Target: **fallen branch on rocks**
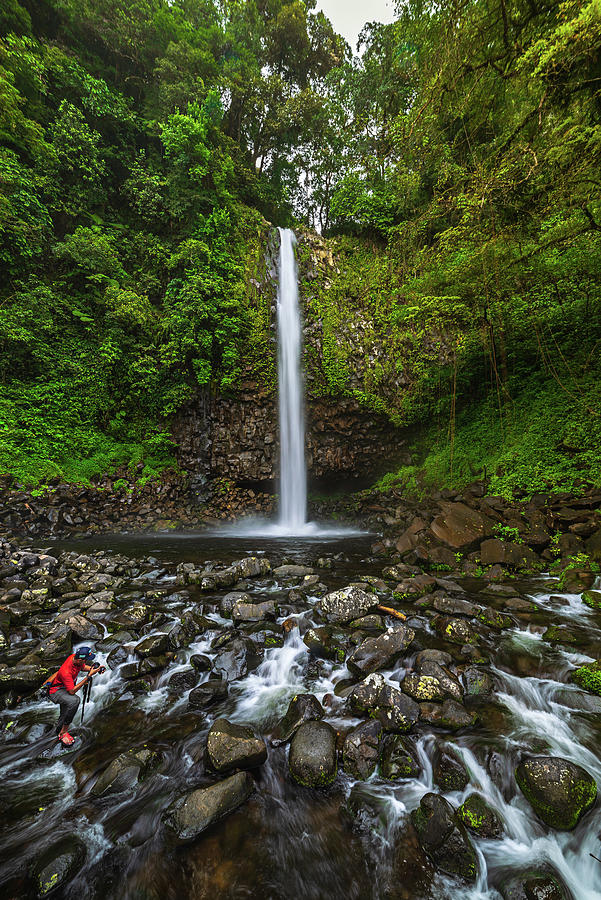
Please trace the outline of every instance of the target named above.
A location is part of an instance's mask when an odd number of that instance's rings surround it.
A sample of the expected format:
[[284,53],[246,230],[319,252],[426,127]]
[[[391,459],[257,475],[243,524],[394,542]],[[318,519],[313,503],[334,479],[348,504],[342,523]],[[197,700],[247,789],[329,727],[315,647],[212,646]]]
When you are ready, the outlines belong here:
[[378,605],[378,609],[379,611],[397,618],[401,619],[405,621],[407,618],[407,616],[400,612],[388,607],[382,605]]

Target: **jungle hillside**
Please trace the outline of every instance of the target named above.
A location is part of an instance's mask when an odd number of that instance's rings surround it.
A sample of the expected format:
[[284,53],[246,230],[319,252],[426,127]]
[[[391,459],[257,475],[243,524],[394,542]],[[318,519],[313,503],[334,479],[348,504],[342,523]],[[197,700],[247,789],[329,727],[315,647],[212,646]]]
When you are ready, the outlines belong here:
[[[31,486],[57,478],[83,482],[125,464],[147,479],[174,463],[171,419],[202,390],[235,396],[242,378],[261,370],[274,350],[258,314],[253,286],[271,225],[319,232],[338,262],[317,300],[324,329],[324,378],[319,390],[333,397],[353,396],[414,436],[414,464],[386,477],[381,484],[459,486],[484,475],[493,493],[528,495],[539,490],[576,490],[587,481],[601,486],[601,3],[597,0],[399,0],[393,25],[366,24],[357,48],[349,47],[311,0],[4,0],[0,14],[0,470]],[[359,388],[351,382],[350,349],[335,335],[342,322],[359,311],[389,350]],[[381,388],[394,376],[406,385],[392,400]],[[435,341],[445,350],[437,357],[425,349]]]

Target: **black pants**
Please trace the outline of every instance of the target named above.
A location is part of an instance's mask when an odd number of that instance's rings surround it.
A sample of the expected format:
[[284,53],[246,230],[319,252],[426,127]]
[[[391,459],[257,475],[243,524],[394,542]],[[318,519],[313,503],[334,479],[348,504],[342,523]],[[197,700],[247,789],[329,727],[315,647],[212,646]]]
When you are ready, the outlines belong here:
[[60,688],[49,696],[52,701],[60,706],[60,714],[57,726],[57,734],[64,727],[69,726],[75,715],[80,704],[80,698],[76,695],[72,695],[65,688]]

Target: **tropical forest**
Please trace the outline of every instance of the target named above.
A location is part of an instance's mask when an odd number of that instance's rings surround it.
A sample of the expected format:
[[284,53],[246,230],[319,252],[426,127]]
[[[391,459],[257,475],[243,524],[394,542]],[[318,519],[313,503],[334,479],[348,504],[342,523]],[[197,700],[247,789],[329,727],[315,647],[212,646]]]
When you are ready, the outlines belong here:
[[[337,900],[601,900],[601,365],[601,1],[593,0],[389,0],[387,5],[308,0],[0,0],[0,893],[9,898]],[[350,11],[364,22],[353,42],[341,32]]]

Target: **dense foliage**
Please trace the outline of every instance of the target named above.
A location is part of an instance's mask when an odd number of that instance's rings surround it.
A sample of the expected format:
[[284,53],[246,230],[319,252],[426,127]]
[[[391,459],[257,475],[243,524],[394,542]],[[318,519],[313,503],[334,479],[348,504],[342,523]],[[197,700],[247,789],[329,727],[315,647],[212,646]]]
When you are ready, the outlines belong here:
[[[599,385],[601,233],[601,11],[598,0],[399,0],[394,25],[366,25],[355,57],[310,0],[5,0],[0,11],[0,261],[5,275],[0,288],[0,468],[34,481],[55,474],[85,478],[118,462],[144,461],[149,472],[170,460],[169,418],[200,389],[233,391],[245,364],[259,370],[268,347],[264,312],[253,303],[253,284],[269,222],[316,226],[334,241],[339,267],[312,302],[323,328],[323,383],[315,388],[337,396],[350,392],[397,423],[428,428],[425,471],[431,481],[460,483],[487,468],[495,490],[533,490],[550,483],[571,487],[580,475],[601,482]],[[358,320],[389,351],[353,383],[351,338],[343,325]]]
[[34,480],[56,474],[83,479],[118,462],[145,462],[149,471],[170,459],[169,417],[200,388],[227,388],[236,382],[242,363],[241,350],[254,326],[246,288],[252,274],[246,265],[256,241],[264,242],[267,218],[285,224],[291,221],[298,179],[290,151],[311,116],[318,86],[346,49],[323,15],[303,2],[179,0],[9,0],[0,13],[0,261],[5,275],[0,290],[0,469]]
[[[409,0],[398,4],[399,19],[393,26],[370,26],[363,31],[364,54],[330,73],[331,128],[322,144],[314,194],[321,222],[331,232],[356,236],[341,245],[344,261],[328,295],[350,320],[368,292],[374,332],[388,336],[389,358],[366,374],[363,394],[385,397],[389,414],[405,424],[421,423],[427,427],[425,475],[431,480],[461,483],[486,469],[493,478],[492,489],[530,491],[550,485],[572,487],[581,476],[601,483],[601,404],[599,395],[601,332],[601,7],[596,0],[456,0],[443,4]],[[325,370],[344,371],[345,353],[339,341],[335,347],[336,363]],[[396,372],[400,390],[395,394],[385,388]]]

